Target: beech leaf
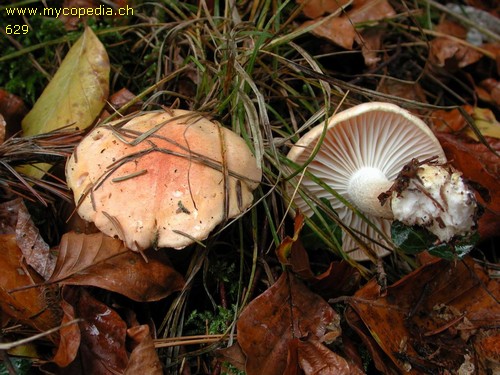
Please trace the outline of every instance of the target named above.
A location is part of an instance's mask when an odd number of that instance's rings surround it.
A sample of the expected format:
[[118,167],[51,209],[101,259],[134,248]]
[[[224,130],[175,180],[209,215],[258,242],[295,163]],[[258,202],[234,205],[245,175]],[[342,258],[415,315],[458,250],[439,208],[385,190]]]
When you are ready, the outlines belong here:
[[358,375],[363,374],[363,371],[353,364],[351,364],[345,359],[330,350],[325,346],[316,340],[308,340],[306,341],[298,340],[298,359],[301,369],[304,371],[305,375],[325,375],[329,374],[346,375]]
[[145,252],[146,261],[141,254],[133,252],[126,247],[121,240],[106,236],[102,233],[88,234],[81,234],[70,232],[63,235],[58,249],[59,254],[54,272],[49,281],[69,285],[83,285],[94,286],[119,293],[139,302],[154,301],[161,299],[182,288],[184,284],[182,276],[173,269],[165,252],[153,251]]
[[[104,106],[109,93],[109,79],[110,65],[108,56],[104,47],[90,28],[86,27],[82,35],[75,43],[68,52],[53,78],[46,87],[32,109],[24,118],[22,122],[23,134],[29,136],[45,133],[67,126],[76,129],[83,129],[92,125]],[[23,171],[31,176],[40,177],[44,173],[36,168],[27,167]],[[39,167],[48,171],[48,166]]]
[[[11,234],[0,234],[0,241],[0,311],[5,313],[14,318],[19,322],[26,324],[40,331],[46,331],[59,325],[60,321],[60,311],[55,298],[49,298],[51,294],[57,295],[57,288],[54,286],[36,286],[44,282],[42,278],[33,272],[30,275],[28,266],[22,263],[23,254],[17,245],[15,235]],[[21,290],[16,289],[32,286],[33,287]]]
[[132,340],[132,351],[129,357],[129,361],[124,375],[133,375],[142,373],[150,375],[163,375],[162,366],[155,348],[153,340],[151,336],[150,330],[148,325],[140,325],[129,328],[127,331],[127,336]]
[[246,374],[251,375],[255,374],[264,375],[282,375],[287,365],[287,358],[289,345],[292,340],[304,337],[311,337],[318,340],[336,331],[336,336],[340,335],[340,319],[336,312],[320,297],[312,292],[291,274],[283,273],[276,283],[261,295],[252,301],[242,313],[237,323],[238,337],[238,342],[247,359],[246,364]]
[[[60,367],[66,367],[76,358],[80,344],[81,338],[80,327],[76,323],[62,327],[60,331],[60,339],[58,343],[57,349],[53,358],[52,361]],[[74,307],[63,298],[62,298],[60,303],[63,314],[61,325],[63,325],[75,319],[75,314]]]
[[[481,331],[500,325],[500,307],[498,303],[500,296],[500,285],[495,279],[490,279],[484,270],[470,258],[466,257],[463,261],[434,261],[425,265],[388,287],[382,296],[376,280],[372,280],[356,293],[349,303],[367,327],[372,337],[400,371],[408,374],[441,373],[448,371],[455,374],[464,361],[464,353],[470,353],[475,359],[472,336]],[[381,358],[370,339],[366,343],[374,358]],[[382,372],[387,365],[377,360],[377,365]],[[431,354],[439,352],[438,360]],[[347,322],[355,320],[350,317]]]
[[65,298],[74,308],[75,317],[82,320],[78,325],[80,329],[80,343],[77,357],[70,365],[60,370],[57,374],[69,374],[73,375],[86,374],[100,375],[117,374],[123,374],[128,363],[128,354],[126,348],[126,333],[127,327],[125,322],[116,311],[94,298],[83,288],[65,290]]

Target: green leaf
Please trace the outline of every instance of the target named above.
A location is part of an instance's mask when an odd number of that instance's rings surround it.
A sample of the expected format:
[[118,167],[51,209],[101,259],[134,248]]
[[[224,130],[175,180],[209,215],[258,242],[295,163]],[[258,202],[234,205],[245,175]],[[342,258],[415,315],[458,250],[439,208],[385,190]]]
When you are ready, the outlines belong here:
[[394,244],[407,254],[417,254],[429,248],[437,238],[425,229],[420,227],[409,227],[398,221],[394,221],[391,226],[391,236]]
[[479,239],[479,235],[476,231],[475,233],[469,236],[463,237],[449,244],[443,243],[429,248],[429,253],[432,255],[449,260],[455,260],[458,258],[462,258],[466,255],[472,250]]
[[421,227],[410,227],[405,225],[398,221],[393,221],[391,228],[391,234],[393,242],[402,251],[407,254],[417,254],[423,251],[428,250],[430,254],[448,260],[453,260],[461,258],[470,252],[479,238],[477,233],[467,236],[455,239],[448,243],[441,243],[435,244],[438,238],[426,229]]
[[[9,359],[13,367],[16,371],[16,374],[22,375],[25,374],[29,374],[32,366],[32,361],[28,359],[12,357]],[[8,375],[10,374],[8,369],[3,362],[1,363],[0,364],[0,375]]]
[[[311,224],[308,222],[306,226],[302,229],[301,240],[305,248],[312,250],[316,250],[320,248],[324,242],[318,232],[320,232],[327,237],[336,238],[340,245],[342,242],[342,230],[328,215],[324,210],[317,206],[317,212],[310,219]],[[336,214],[329,200],[325,198],[320,198],[321,201],[328,207],[330,211]]]
[[[66,126],[76,129],[83,129],[92,125],[104,106],[109,94],[109,82],[110,64],[106,50],[91,29],[87,27],[82,35],[75,43],[68,52],[56,73],[34,105],[22,122],[24,136],[31,136],[49,132]],[[42,172],[33,167],[23,172],[35,177],[41,177],[48,168],[44,166]]]

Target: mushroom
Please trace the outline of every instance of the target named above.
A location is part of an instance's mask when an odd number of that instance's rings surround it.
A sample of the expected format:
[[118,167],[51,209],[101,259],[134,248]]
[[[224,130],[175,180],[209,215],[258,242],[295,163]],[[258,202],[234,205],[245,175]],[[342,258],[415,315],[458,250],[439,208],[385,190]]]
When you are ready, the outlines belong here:
[[[445,155],[436,137],[424,122],[409,112],[393,104],[378,102],[373,102],[358,105],[333,116],[324,124],[316,126],[303,136],[290,150],[286,157],[300,167],[307,163],[307,172],[321,180],[362,212],[379,230],[375,229],[334,196],[305,174],[299,182],[308,194],[314,195],[319,199],[327,198],[342,222],[354,231],[376,241],[371,248],[381,257],[390,253],[391,244],[385,239],[390,239],[391,220],[397,219],[408,225],[421,225],[437,232],[440,239],[445,241],[457,234],[464,234],[474,227],[475,200],[472,193],[463,183],[458,172],[450,170],[450,166],[443,166],[446,162]],[[370,258],[352,238],[343,233],[343,251],[355,260],[365,260]],[[313,210],[294,189],[299,180],[297,175],[294,184],[287,185],[287,192],[297,207],[307,216],[312,216]],[[309,161],[318,146],[317,154]]]
[[76,148],[66,165],[66,177],[68,186],[73,191],[78,213],[85,220],[94,222],[98,229],[109,236],[116,236],[123,240],[130,249],[138,251],[151,247],[168,247],[180,249],[194,242],[204,240],[216,226],[225,220],[242,214],[253,202],[253,191],[259,184],[262,172],[245,141],[235,133],[193,112],[181,110],[153,111],[133,118],[120,128],[111,126],[99,126],[89,133]]

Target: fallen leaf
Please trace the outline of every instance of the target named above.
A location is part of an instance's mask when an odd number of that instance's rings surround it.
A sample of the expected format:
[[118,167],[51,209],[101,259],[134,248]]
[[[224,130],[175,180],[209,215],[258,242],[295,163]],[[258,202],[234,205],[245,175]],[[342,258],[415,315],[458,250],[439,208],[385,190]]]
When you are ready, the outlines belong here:
[[358,289],[361,279],[361,275],[358,269],[357,269],[345,261],[336,262],[332,262],[326,271],[309,280],[310,284],[312,290],[319,294],[324,298],[334,298],[342,296],[351,295],[354,291]]
[[22,199],[17,199],[17,217],[16,230],[15,228],[17,245],[21,250],[28,265],[29,265],[45,279],[49,278],[53,271],[55,266],[55,259],[53,255],[50,251],[50,247],[41,236],[40,232],[34,223]]
[[336,312],[321,298],[310,291],[291,274],[284,272],[277,282],[261,295],[255,299],[245,308],[237,322],[238,342],[247,359],[245,371],[249,375],[257,374],[266,375],[282,374],[287,365],[287,357],[289,342],[296,338],[311,337],[320,340],[326,335],[336,331],[336,336],[340,336],[340,319]]
[[[94,8],[98,8],[100,3],[96,0],[64,0],[62,6],[67,9],[74,8],[72,9]],[[76,15],[66,15],[62,14],[59,18],[63,23],[66,30],[78,30],[78,25],[87,20],[88,16],[81,17]]]
[[[491,327],[497,327],[500,323],[500,306],[497,301],[500,296],[500,285],[497,280],[489,279],[485,271],[470,258],[457,262],[435,261],[418,269],[389,287],[384,295],[380,295],[375,279],[371,281],[354,295],[348,302],[362,320],[377,343],[400,371],[410,374],[441,372],[447,370],[455,374],[464,361],[463,353],[473,353],[470,337],[478,330]],[[432,354],[438,352],[437,358]]]
[[182,276],[173,269],[165,252],[152,250],[144,253],[145,260],[141,254],[133,252],[126,247],[121,240],[106,236],[102,233],[90,234],[80,234],[72,232],[64,234],[58,247],[58,256],[55,269],[49,281],[58,282],[63,285],[81,285],[94,286],[119,293],[137,301],[157,301],[183,288],[184,283]]
[[[59,325],[61,318],[61,312],[58,302],[58,288],[55,286],[41,286],[44,280],[34,272],[30,273],[27,265],[22,262],[23,255],[21,251],[18,247],[15,235],[11,234],[0,234],[0,270],[0,308],[3,312],[21,323],[34,328],[41,332],[55,327]],[[50,336],[51,340],[56,340],[55,336]]]
[[0,144],[1,144],[5,141],[6,137],[6,123],[3,116],[0,113]]
[[[459,68],[463,68],[480,60],[483,56],[483,54],[475,49],[448,37],[442,36],[444,37],[437,37],[430,42],[430,50],[429,59],[435,64],[440,67],[444,67],[448,70],[456,70]],[[436,26],[436,31],[442,34],[465,40],[467,33],[466,29],[454,22],[444,20]]]
[[337,11],[350,2],[352,0],[297,0],[298,5],[303,5],[302,11],[305,16],[312,19],[315,19],[327,13],[333,13]]
[[123,374],[128,364],[128,354],[126,350],[126,325],[117,312],[93,297],[83,287],[65,291],[65,299],[74,307],[75,317],[82,320],[79,324],[81,338],[77,357],[70,365],[59,370],[57,374],[80,375],[90,374],[98,375]]
[[[435,133],[448,159],[454,167],[461,171],[466,179],[472,183],[472,186],[476,188],[476,198],[487,211],[479,218],[478,227],[481,238],[497,236],[500,229],[500,176],[498,157],[482,143],[472,141],[468,142],[462,137],[451,134],[439,133]],[[492,138],[488,138],[489,145],[498,152],[500,152],[500,140]],[[487,189],[487,198],[481,191]]]
[[478,357],[479,366],[478,373],[493,374],[498,374],[500,370],[500,331],[496,329],[483,331],[478,334],[474,341],[474,347]]
[[395,12],[391,5],[385,0],[354,0],[350,8],[342,15],[338,17],[332,17],[325,21],[321,18],[305,22],[303,26],[307,27],[317,22],[323,21],[320,25],[312,30],[312,34],[325,38],[346,49],[352,49],[353,44],[360,29],[354,27],[359,23],[366,23],[378,21],[395,15]]
[[120,110],[120,115],[124,116],[140,110],[142,105],[142,101],[137,101],[131,106],[124,110],[121,108],[127,105],[136,98],[136,95],[131,92],[125,88],[123,88],[118,91],[112,94],[109,98],[104,109],[101,114],[99,118],[101,120],[105,119],[112,114],[116,113],[116,111]]
[[241,371],[245,370],[246,357],[237,341],[234,344],[229,347],[221,349],[217,349],[215,353],[218,361],[223,363],[227,362]]
[[435,31],[456,37],[456,38],[465,39],[467,35],[467,29],[461,25],[456,22],[445,19],[442,19],[435,27]]
[[41,134],[67,126],[77,129],[83,129],[91,125],[105,104],[109,90],[109,76],[110,66],[106,50],[91,29],[87,27],[80,38],[76,41],[69,51],[52,79],[36,102],[33,108],[25,117],[22,124],[24,136]]
[[434,38],[430,43],[430,61],[434,62],[437,66],[446,68],[449,71],[454,71],[459,68],[463,68],[480,60],[483,55],[477,50],[457,42],[451,38],[443,37]]
[[130,344],[132,351],[130,355],[128,364],[124,374],[134,375],[142,373],[149,375],[163,374],[162,366],[155,348],[153,340],[151,336],[150,329],[146,324],[132,327],[127,330],[127,336],[131,342]]
[[360,33],[356,34],[355,41],[361,46],[361,50],[364,60],[366,66],[370,68],[375,68],[381,59],[379,56],[380,50],[382,50],[382,39],[385,33],[385,30],[376,28],[370,29],[371,28],[364,30]]
[[28,112],[28,110],[23,101],[18,97],[0,88],[0,113],[3,117],[6,123],[6,131],[5,138],[8,138],[14,134],[21,130],[21,121]]
[[479,82],[479,87],[475,88],[481,88],[485,90],[486,94],[482,99],[486,101],[493,102],[494,105],[500,106],[500,81],[497,80],[493,78],[489,78]]
[[[345,261],[339,262],[332,262],[326,271],[320,274],[313,272],[310,264],[308,252],[303,243],[303,239],[310,243],[312,241],[320,241],[319,238],[313,236],[313,232],[304,227],[304,217],[302,213],[297,212],[294,219],[294,237],[286,236],[276,250],[277,257],[283,266],[287,266],[289,270],[297,276],[309,283],[314,292],[318,293],[324,298],[332,298],[349,294],[353,292],[359,284],[361,276],[358,270]],[[337,228],[334,222],[330,220],[327,224],[331,232],[333,226]],[[320,226],[322,221],[315,219],[317,215],[313,215],[311,221],[317,221]],[[332,230],[334,236],[337,230]]]
[[370,356],[374,363],[376,368],[383,374],[389,374],[394,375],[399,374],[398,368],[390,359],[379,346],[377,341],[378,337],[376,336],[372,336],[369,330],[363,322],[358,314],[349,306],[345,311],[345,317],[346,321],[350,327],[358,336],[362,341],[370,354]]
[[[465,130],[468,125],[466,120],[459,109],[456,108],[451,110],[436,110],[431,113],[430,118],[431,122],[431,126],[434,132],[451,133],[457,133]],[[473,106],[467,105],[461,107],[468,115],[472,116],[473,110]]]
[[[24,118],[22,123],[23,133],[26,136],[42,134],[67,126],[74,129],[83,129],[92,125],[104,106],[109,92],[109,79],[110,65],[106,50],[90,28],[86,27],[84,32],[68,52],[53,78],[46,87],[32,109]],[[45,173],[34,168],[30,168],[24,172],[32,176],[41,177]],[[49,170],[46,164],[42,170]]]
[[[109,0],[103,3],[96,0],[64,0],[62,7],[69,9],[95,8],[91,16],[87,15],[75,15],[71,14],[67,15],[61,14],[59,18],[64,24],[66,30],[77,30],[80,24],[86,23],[88,18],[101,18],[105,16],[114,18],[119,17],[123,18],[114,9],[127,6],[127,0]],[[112,15],[108,14],[112,11]]]
[[409,82],[391,79],[390,77],[383,77],[380,82],[377,88],[377,91],[397,97],[407,99],[418,102],[425,103],[427,102],[425,93],[421,85],[417,82]]
[[[484,136],[500,139],[500,124],[497,120],[494,113],[489,109],[477,107],[474,107],[473,111],[471,115],[475,122],[477,128],[481,133]],[[479,141],[478,137],[475,134],[471,129],[467,129],[467,135],[473,139]]]
[[316,340],[312,339],[307,341],[298,340],[298,359],[301,369],[304,371],[305,375],[327,375],[331,374],[344,375],[353,375],[364,374],[364,372],[354,364],[350,364],[347,360],[338,355]]
[[480,141],[476,134],[468,123],[462,112],[463,111],[473,119],[476,130],[480,132],[483,136],[500,139],[500,124],[497,120],[494,113],[490,109],[472,106],[470,105],[465,105],[451,110],[439,110],[433,111],[431,115],[432,127],[435,132],[452,133],[462,133],[473,140]]
[[[71,324],[60,329],[59,334],[59,339],[55,355],[52,359],[53,362],[60,367],[65,367],[74,361],[78,353],[79,345],[80,347],[81,336],[80,329],[78,324]],[[60,305],[64,315],[61,324],[62,325],[75,319],[75,311],[73,306],[62,297]]]

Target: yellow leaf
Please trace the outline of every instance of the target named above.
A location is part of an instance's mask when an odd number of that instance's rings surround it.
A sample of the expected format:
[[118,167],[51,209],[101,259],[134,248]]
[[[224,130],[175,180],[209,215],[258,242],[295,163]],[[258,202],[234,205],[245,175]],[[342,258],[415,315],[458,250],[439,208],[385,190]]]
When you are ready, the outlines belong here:
[[[53,78],[49,83],[31,110],[22,121],[23,135],[31,136],[49,132],[66,126],[76,129],[83,129],[92,125],[104,106],[109,94],[109,77],[110,67],[109,60],[106,50],[91,29],[87,27],[82,35],[75,43],[68,52]],[[50,166],[42,165],[42,171],[38,168],[24,168],[23,172],[33,177],[41,177]]]
[[[494,114],[491,110],[475,107],[473,113],[471,114],[479,131],[480,131],[483,136],[493,137],[499,139],[500,139],[500,123],[496,119]],[[466,134],[477,141],[479,141],[477,137],[471,129],[468,129]]]

